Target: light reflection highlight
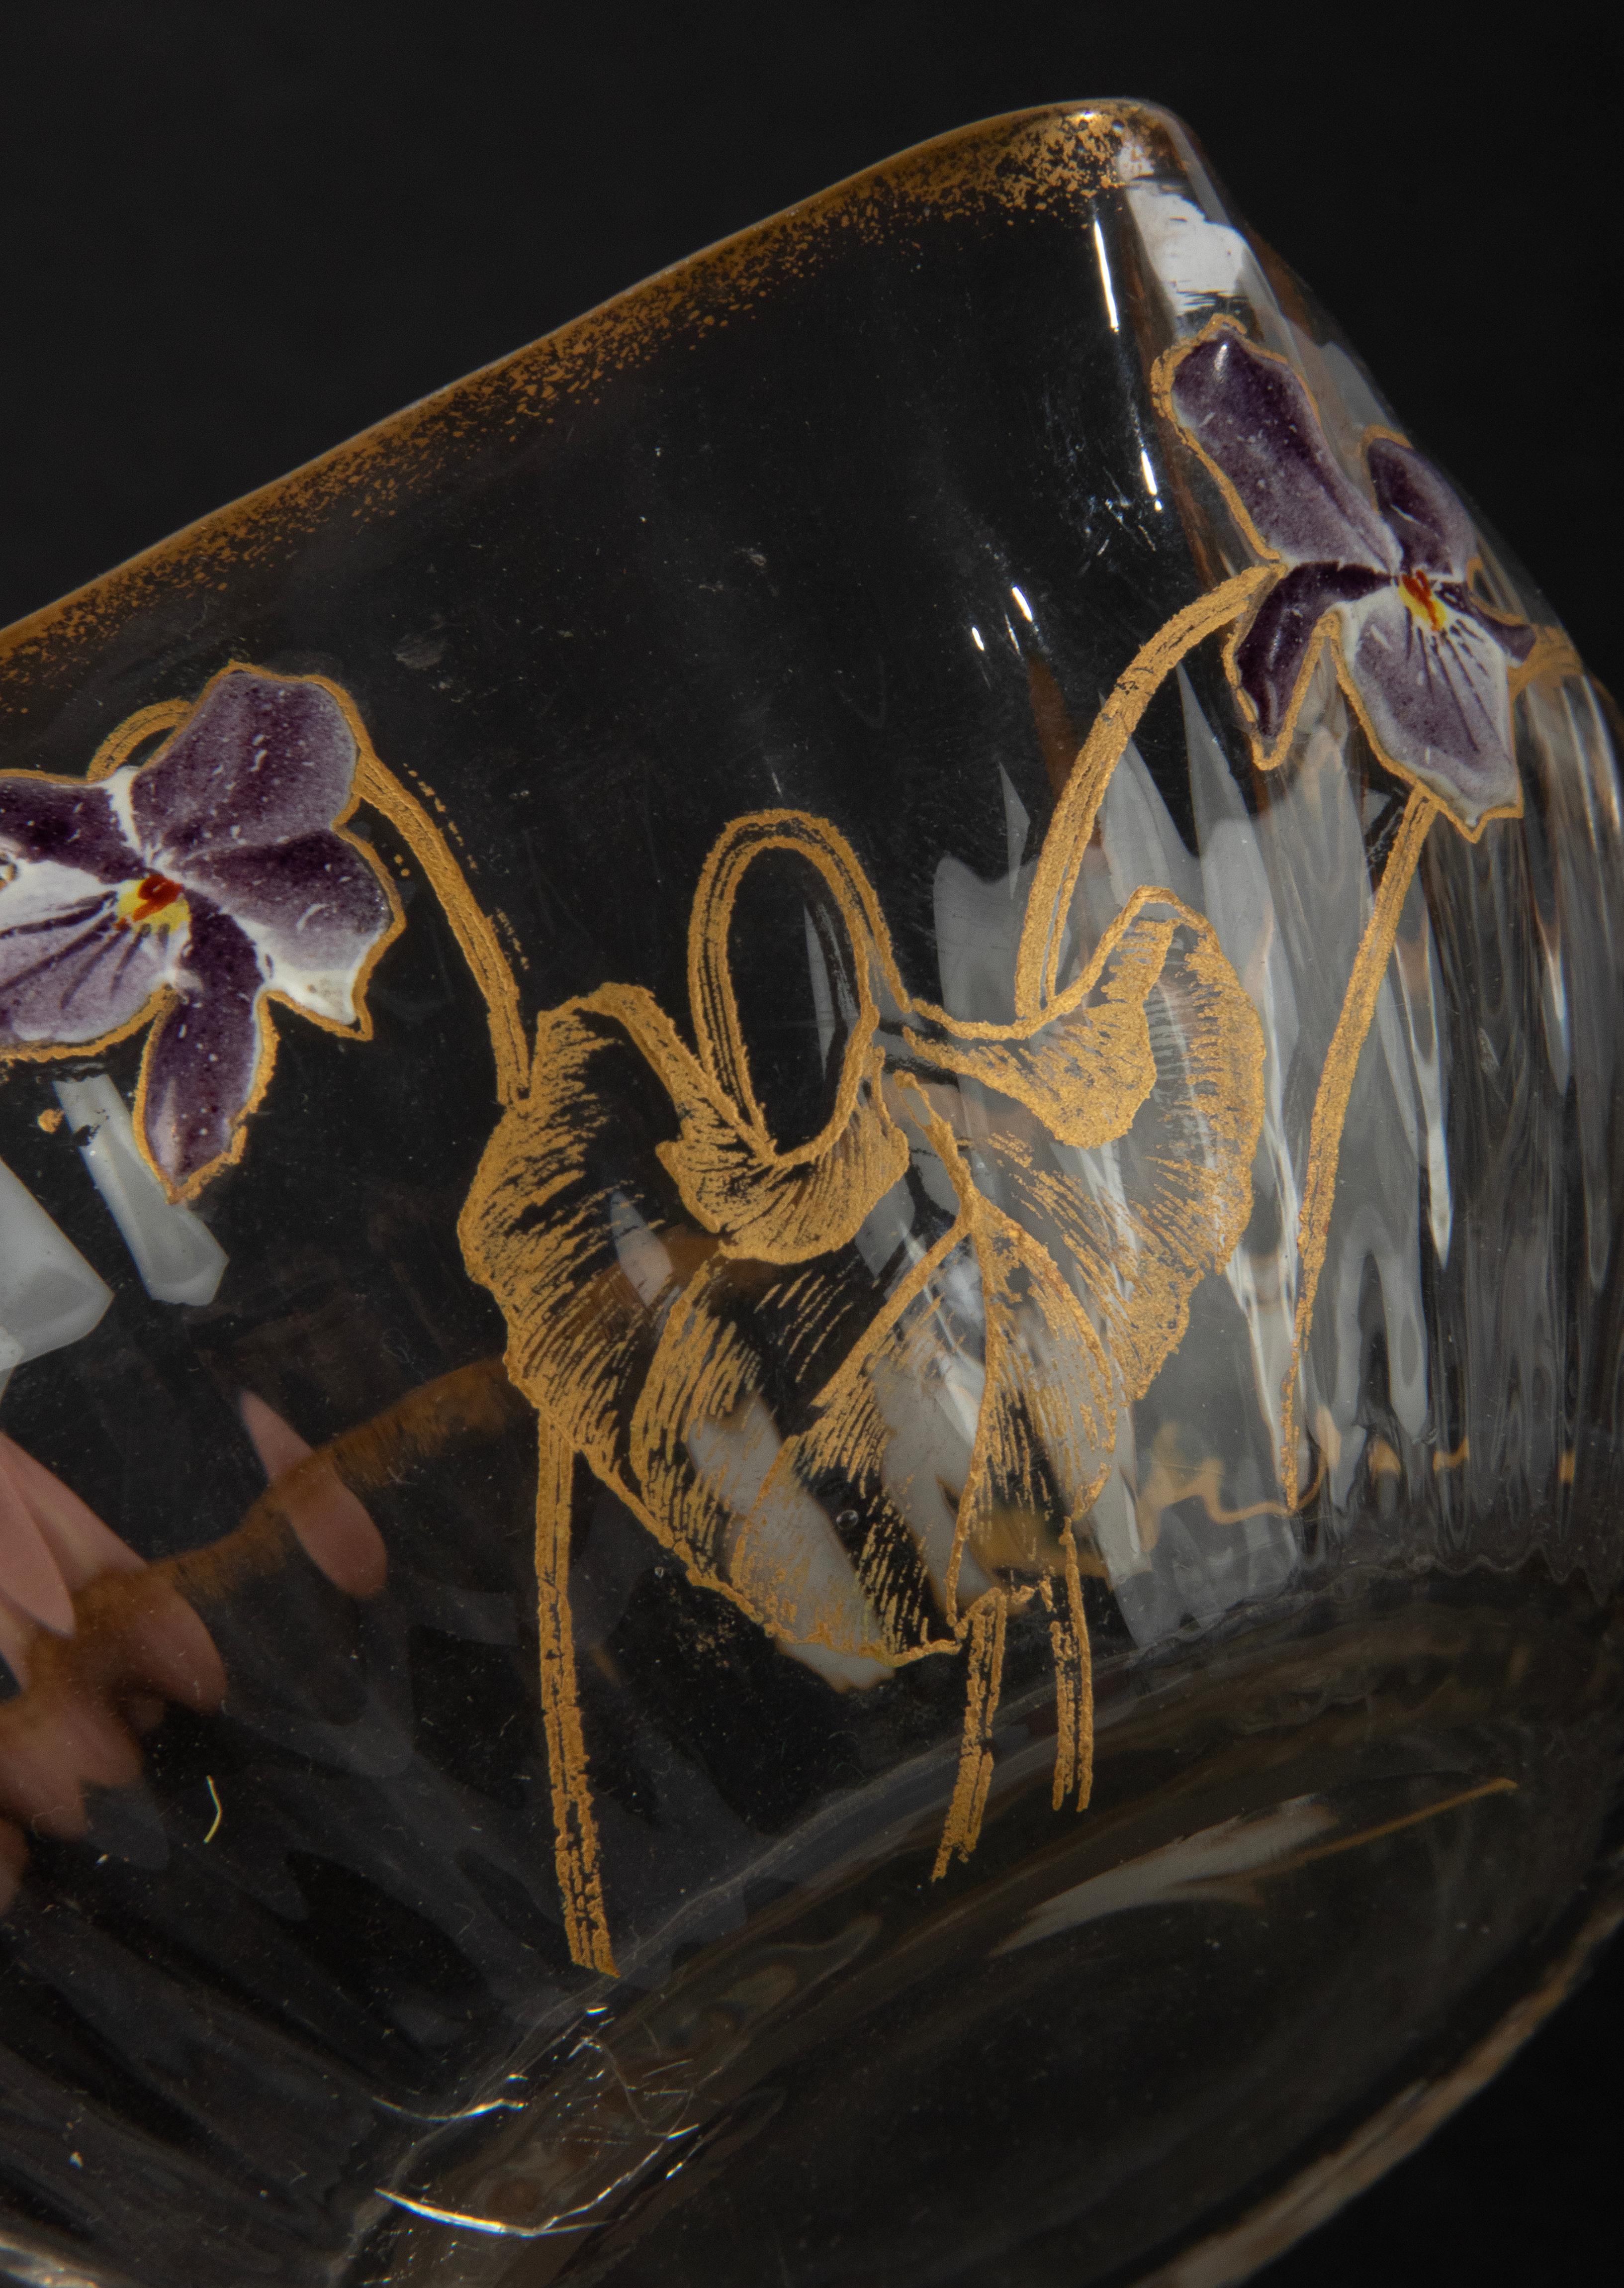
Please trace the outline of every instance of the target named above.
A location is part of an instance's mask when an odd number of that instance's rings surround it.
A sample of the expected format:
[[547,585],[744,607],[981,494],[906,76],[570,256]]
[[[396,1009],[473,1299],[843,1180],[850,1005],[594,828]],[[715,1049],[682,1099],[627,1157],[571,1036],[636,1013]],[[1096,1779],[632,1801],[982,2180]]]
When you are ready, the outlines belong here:
[[1097,218],[1091,226],[1110,329],[1113,334],[1120,332],[1120,322],[1104,241],[1099,221]]

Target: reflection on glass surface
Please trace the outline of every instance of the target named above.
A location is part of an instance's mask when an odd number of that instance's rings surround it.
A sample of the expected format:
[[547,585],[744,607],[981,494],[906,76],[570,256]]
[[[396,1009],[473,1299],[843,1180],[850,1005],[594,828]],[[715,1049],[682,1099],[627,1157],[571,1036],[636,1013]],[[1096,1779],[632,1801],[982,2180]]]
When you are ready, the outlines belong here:
[[27,622],[0,643],[0,1644],[14,1688],[0,1709],[0,2268],[116,2288],[486,2283],[1156,2278],[1196,2243],[1210,2278],[1238,2277],[1424,2133],[1552,2003],[1616,1916],[1606,1822],[1619,1768],[1618,775],[1608,705],[1517,566],[1414,443],[1299,286],[1236,225],[1178,123],[1137,106],[1083,106],[968,130],[747,234]]

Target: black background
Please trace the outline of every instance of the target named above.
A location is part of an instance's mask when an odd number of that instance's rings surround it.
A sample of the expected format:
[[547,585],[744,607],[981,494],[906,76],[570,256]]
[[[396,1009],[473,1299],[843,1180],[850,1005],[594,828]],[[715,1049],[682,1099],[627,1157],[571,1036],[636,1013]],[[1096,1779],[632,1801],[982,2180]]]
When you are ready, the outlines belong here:
[[[701,246],[907,144],[994,112],[1089,96],[1137,94],[1169,104],[1194,127],[1243,215],[1302,273],[1345,327],[1406,419],[1520,552],[1602,679],[1620,688],[1618,385],[1607,346],[1620,283],[1616,52],[1555,8],[1506,12],[1376,0],[1359,12],[1302,5],[1002,4],[966,12],[883,1],[655,7],[443,0],[416,9],[370,0],[0,0],[0,624],[34,608],[181,524]],[[1425,2150],[1265,2276],[1270,2288],[1462,2281],[1560,2288],[1616,2266],[1624,2068],[1624,1950]]]

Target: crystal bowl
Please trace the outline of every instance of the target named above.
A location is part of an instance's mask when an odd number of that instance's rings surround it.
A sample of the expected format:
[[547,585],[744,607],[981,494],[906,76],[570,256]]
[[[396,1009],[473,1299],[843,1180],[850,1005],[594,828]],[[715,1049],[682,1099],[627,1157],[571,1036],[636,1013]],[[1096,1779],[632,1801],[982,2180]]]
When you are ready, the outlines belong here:
[[1097,102],[1001,118],[908,153],[685,264],[173,538],[0,637],[0,1645],[13,1688],[0,1711],[0,2268],[96,2288],[487,2288],[487,2284],[1217,2283],[1241,2277],[1417,2143],[1553,2006],[1624,1911],[1610,1811],[1620,1772],[1620,792],[1611,708],[1516,561],[1416,446],[1304,289],[1232,215],[1187,131],[1152,106]]

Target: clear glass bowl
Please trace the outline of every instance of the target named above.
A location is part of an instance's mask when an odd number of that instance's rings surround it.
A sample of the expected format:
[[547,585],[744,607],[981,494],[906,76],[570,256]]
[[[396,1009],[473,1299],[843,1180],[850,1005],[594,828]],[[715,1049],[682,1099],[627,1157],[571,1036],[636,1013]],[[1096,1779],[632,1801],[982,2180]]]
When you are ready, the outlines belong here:
[[1557,2000],[1622,1911],[1609,1818],[1620,1772],[1619,781],[1609,707],[1514,560],[1414,447],[1303,289],[1231,216],[1185,130],[1153,107],[1097,103],[1002,119],[922,147],[708,252],[152,551],[0,639],[0,1641],[17,1688],[1,1710],[0,2264],[111,2288],[533,2283],[1210,2283],[1242,2276],[1423,2137]]

